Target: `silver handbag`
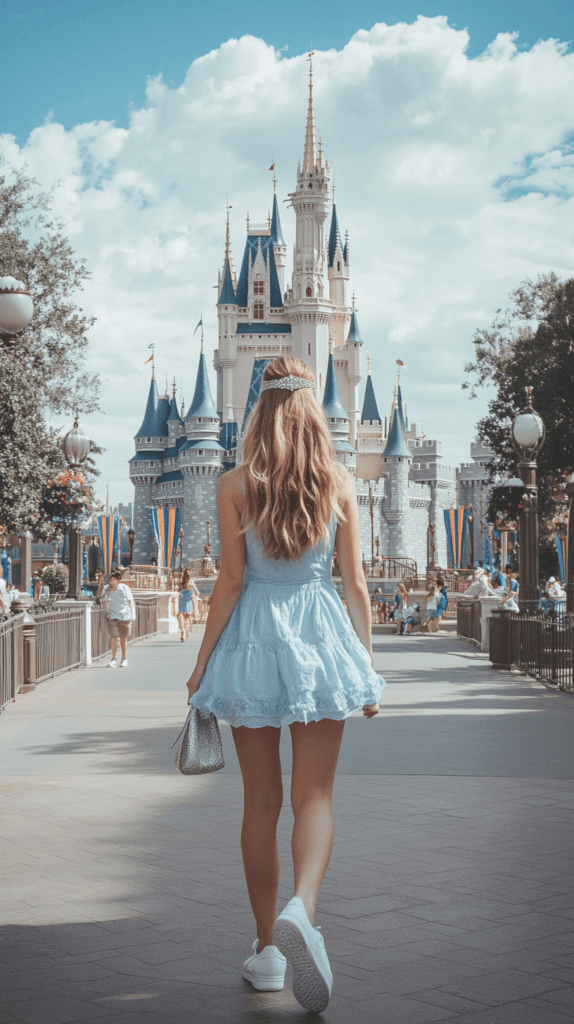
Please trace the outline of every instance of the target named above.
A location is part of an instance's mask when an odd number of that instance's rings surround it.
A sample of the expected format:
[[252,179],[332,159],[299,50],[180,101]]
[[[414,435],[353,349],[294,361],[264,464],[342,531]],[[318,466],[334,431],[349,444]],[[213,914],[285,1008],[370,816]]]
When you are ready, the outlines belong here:
[[175,758],[175,764],[180,773],[187,775],[203,774],[220,770],[226,765],[223,756],[221,737],[217,719],[212,712],[201,712],[192,705],[181,733],[181,742]]

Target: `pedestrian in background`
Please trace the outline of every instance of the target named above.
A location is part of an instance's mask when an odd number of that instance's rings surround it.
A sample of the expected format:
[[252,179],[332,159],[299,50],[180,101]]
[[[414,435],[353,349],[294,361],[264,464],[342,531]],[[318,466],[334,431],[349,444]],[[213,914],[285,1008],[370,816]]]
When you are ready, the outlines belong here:
[[[287,956],[294,966],[294,996],[307,1010],[323,1011],[331,998],[332,976],[323,938],[315,923],[315,903],[330,857],[333,839],[332,790],[345,719],[359,710],[369,719],[378,713],[383,683],[372,667],[370,598],[362,567],[356,496],[352,478],[335,460],[327,422],[315,394],[315,381],[307,365],[297,358],[279,357],[265,367],[260,397],[251,414],[242,443],[242,464],[220,477],[218,494],[222,568],[214,587],[204,637],[188,686],[191,703],[200,710],[211,711],[230,722],[244,785],[244,811],[241,844],[247,887],[258,933],[245,964],[242,975],[262,992],[283,989]],[[294,816],[292,842],[295,894],[277,918],[279,867],[276,829],[283,798],[279,745],[282,725],[290,726],[293,754],[291,800]],[[329,574],[336,546],[348,616]]]
[[181,637],[182,642],[186,640],[193,621],[193,614],[194,610],[193,601],[194,595],[199,596],[199,591],[195,583],[191,578],[190,570],[186,568],[183,572],[180,587],[178,603],[178,612],[177,616],[180,629]]
[[437,602],[437,633],[440,626],[441,620],[446,611],[448,603],[448,592],[445,580],[441,575],[438,574],[436,584],[439,595],[439,598]]
[[431,582],[429,585],[429,589],[426,606],[427,612],[427,619],[426,624],[428,632],[431,633],[438,631],[438,612],[437,608],[438,602],[437,588],[435,583]]
[[117,668],[116,653],[119,639],[122,657],[119,668],[128,668],[127,649],[127,640],[131,631],[131,625],[135,618],[135,603],[131,589],[125,584],[121,582],[122,576],[120,570],[115,570],[111,573],[109,585],[104,588],[104,576],[100,581],[96,597],[102,599],[107,619],[111,646],[111,660],[108,664],[109,668]]

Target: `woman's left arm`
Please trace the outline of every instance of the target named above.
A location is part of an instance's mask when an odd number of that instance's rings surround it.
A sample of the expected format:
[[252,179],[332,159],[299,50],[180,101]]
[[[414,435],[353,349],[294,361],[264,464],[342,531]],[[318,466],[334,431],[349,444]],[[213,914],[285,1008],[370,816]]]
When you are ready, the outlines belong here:
[[218,501],[221,544],[221,568],[213,589],[204,636],[198,655],[196,664],[187,684],[190,697],[197,692],[210,656],[234,609],[242,589],[245,564],[245,543],[244,534],[237,534],[240,528],[242,495],[239,474],[234,470],[220,477],[218,492]]

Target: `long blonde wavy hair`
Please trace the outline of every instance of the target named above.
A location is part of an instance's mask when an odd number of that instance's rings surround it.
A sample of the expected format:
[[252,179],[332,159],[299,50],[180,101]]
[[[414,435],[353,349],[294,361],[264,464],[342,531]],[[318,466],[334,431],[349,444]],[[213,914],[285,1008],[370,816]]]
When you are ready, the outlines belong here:
[[[295,560],[326,536],[333,511],[342,522],[345,518],[337,500],[345,470],[335,461],[330,434],[324,414],[312,388],[302,388],[292,392],[285,389],[271,389],[263,391],[250,416],[242,445],[242,468],[244,487],[244,505],[240,534],[252,528],[263,541],[264,551],[270,558]],[[290,357],[279,357],[267,365],[263,377],[263,382],[291,375],[314,381],[312,373],[303,361]]]

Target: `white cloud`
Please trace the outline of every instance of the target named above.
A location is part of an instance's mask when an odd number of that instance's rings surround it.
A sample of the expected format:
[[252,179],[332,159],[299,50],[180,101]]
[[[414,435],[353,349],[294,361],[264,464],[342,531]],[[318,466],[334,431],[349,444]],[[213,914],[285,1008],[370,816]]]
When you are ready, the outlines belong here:
[[[351,232],[351,273],[365,345],[371,352],[374,383],[381,407],[389,408],[397,356],[408,364],[403,380],[411,418],[424,423],[427,436],[443,438],[446,463],[466,459],[475,421],[485,404],[470,403],[459,387],[475,327],[486,324],[520,280],[554,269],[561,277],[574,273],[573,201],[574,56],[558,41],[546,40],[523,52],[512,34],[500,34],[479,58],[467,59],[468,34],[450,27],[446,18],[418,18],[414,24],[379,25],[358,32],[342,50],[315,53],[315,115],[328,159],[335,160],[340,224]],[[223,254],[225,200],[230,195],[235,263],[239,262],[244,243],[246,211],[257,221],[265,218],[271,202],[270,162],[275,151],[281,199],[293,188],[304,135],[308,66],[304,56],[289,58],[252,36],[231,40],[192,63],[181,86],[172,89],[159,78],[149,79],[144,108],[133,110],[128,131],[101,120],[67,130],[52,121],[36,128],[20,149],[11,137],[0,136],[0,151],[17,167],[24,163],[46,188],[57,182],[56,205],[78,253],[88,258],[94,275],[80,303],[99,320],[92,332],[90,364],[104,376],[104,417],[91,417],[88,429],[108,450],[102,461],[102,491],[109,478],[113,502],[132,496],[126,468],[148,389],[147,345],[155,341],[159,382],[164,372],[182,382],[187,403],[191,398],[200,340],[192,331],[203,311],[208,351],[216,347],[215,285]],[[289,244],[293,239],[293,214],[283,206],[283,229]]]

